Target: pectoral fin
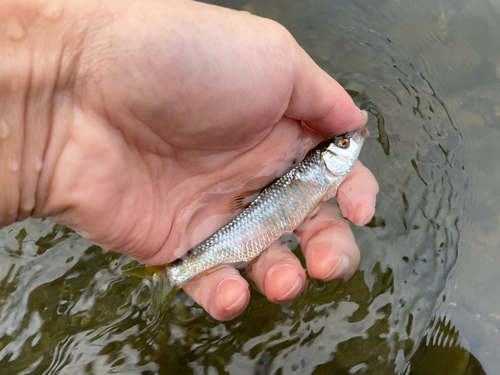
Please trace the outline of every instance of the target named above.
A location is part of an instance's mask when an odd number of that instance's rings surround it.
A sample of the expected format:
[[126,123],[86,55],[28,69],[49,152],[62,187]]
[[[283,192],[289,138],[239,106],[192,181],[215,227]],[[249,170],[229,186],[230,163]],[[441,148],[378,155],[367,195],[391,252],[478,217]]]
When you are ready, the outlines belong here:
[[254,190],[251,190],[242,192],[235,197],[228,203],[229,209],[233,212],[244,209],[250,205],[258,196],[262,191],[264,189],[258,189]]
[[[336,187],[333,185],[332,185],[323,196],[319,202],[314,206],[309,215],[310,216],[314,216],[317,212],[319,209],[321,203],[335,196],[336,192]],[[334,192],[332,196],[332,190],[334,191]]]

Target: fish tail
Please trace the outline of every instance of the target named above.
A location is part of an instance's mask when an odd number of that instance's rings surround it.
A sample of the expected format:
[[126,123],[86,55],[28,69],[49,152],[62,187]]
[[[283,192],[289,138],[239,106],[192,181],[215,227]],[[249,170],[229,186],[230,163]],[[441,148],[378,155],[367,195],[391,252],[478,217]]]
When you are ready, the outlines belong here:
[[158,266],[147,266],[141,265],[121,272],[124,274],[138,277],[150,281],[152,286],[150,304],[148,310],[148,315],[154,314],[161,309],[163,305],[177,293],[181,288],[170,283],[166,274],[165,269],[166,265]]
[[156,274],[152,277],[152,285],[151,298],[149,307],[148,312],[150,314],[154,314],[162,308],[181,288],[177,286],[170,284],[162,275]]

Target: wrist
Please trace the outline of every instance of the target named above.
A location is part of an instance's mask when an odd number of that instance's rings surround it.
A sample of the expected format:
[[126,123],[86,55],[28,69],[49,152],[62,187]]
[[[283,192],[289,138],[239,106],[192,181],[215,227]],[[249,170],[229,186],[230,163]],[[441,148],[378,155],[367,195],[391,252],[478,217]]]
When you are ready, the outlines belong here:
[[30,48],[21,47],[21,42],[26,36],[26,29],[22,26],[23,14],[16,4],[4,2],[0,4],[0,53],[2,57],[0,61],[0,184],[1,193],[0,198],[0,225],[7,225],[19,219],[19,209],[21,202],[24,160],[23,156],[25,131],[25,110],[27,103],[32,65],[31,62],[32,58]]
[[73,99],[76,79],[81,72],[81,56],[91,28],[87,10],[91,5],[68,1],[48,1],[44,2],[16,0],[8,1],[0,1],[0,87],[0,226],[4,226],[32,215],[37,216],[45,216],[44,202],[50,184],[51,176],[67,139],[68,125],[71,121],[72,109],[70,103]]

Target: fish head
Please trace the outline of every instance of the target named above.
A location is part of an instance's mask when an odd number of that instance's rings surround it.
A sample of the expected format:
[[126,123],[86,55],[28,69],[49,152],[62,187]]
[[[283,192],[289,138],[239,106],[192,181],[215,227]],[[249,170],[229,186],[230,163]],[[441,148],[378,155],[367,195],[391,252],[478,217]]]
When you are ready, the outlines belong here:
[[334,137],[328,142],[326,147],[321,151],[321,156],[329,172],[335,175],[344,174],[348,173],[352,168],[359,155],[365,139],[368,133],[366,127],[364,127],[339,136]]

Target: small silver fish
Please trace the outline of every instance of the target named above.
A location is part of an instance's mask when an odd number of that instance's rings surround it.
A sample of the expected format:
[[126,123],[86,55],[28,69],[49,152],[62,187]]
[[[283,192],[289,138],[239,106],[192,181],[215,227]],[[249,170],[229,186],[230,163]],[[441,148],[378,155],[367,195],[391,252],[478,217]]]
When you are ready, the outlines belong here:
[[230,222],[205,240],[190,250],[183,256],[160,270],[159,274],[173,286],[180,286],[195,276],[218,265],[229,264],[239,268],[258,256],[283,234],[295,230],[303,220],[312,214],[322,201],[335,197],[339,185],[351,170],[359,154],[368,131],[364,128],[335,137],[320,145],[307,155],[302,162],[263,191],[252,203]]

